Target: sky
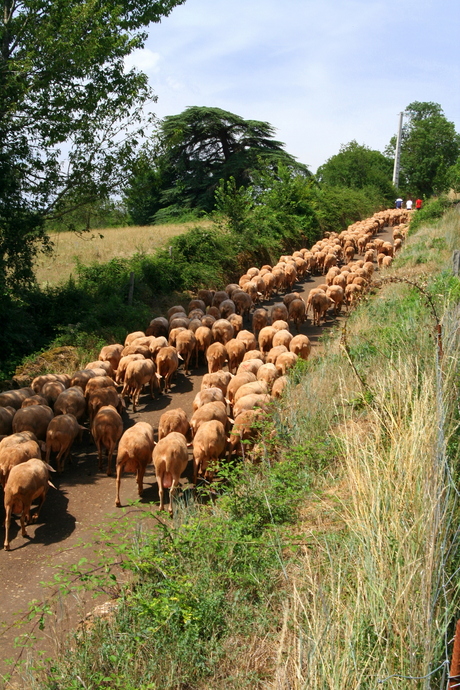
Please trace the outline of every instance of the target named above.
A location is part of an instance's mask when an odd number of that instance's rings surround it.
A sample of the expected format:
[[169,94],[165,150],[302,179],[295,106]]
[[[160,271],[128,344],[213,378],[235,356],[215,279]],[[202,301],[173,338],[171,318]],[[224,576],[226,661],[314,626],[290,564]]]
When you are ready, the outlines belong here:
[[313,171],[352,139],[382,152],[397,129],[399,114],[413,101],[433,101],[441,105],[447,118],[453,122],[460,133],[460,3],[455,0],[187,0],[159,23],[152,26],[144,49],[131,55],[126,62],[145,71],[158,99],[152,109],[160,117],[178,114],[188,106],[211,106],[230,111],[244,118],[267,121],[276,128],[276,138],[285,143],[286,150]]

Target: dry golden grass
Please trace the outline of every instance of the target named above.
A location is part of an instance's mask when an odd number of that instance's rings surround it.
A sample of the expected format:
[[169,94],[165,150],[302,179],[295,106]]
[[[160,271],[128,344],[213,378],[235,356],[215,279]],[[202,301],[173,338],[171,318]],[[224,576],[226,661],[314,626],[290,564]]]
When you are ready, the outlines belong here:
[[75,272],[75,258],[88,265],[93,262],[106,262],[116,257],[121,258],[128,258],[138,251],[150,254],[167,244],[168,240],[185,232],[192,227],[197,226],[203,227],[211,225],[210,221],[194,221],[180,224],[171,224],[148,226],[138,226],[92,230],[87,233],[79,234],[70,232],[54,233],[51,236],[55,251],[50,256],[42,254],[38,257],[35,266],[36,277],[40,285],[46,283],[54,285],[62,282],[69,278],[71,274]]

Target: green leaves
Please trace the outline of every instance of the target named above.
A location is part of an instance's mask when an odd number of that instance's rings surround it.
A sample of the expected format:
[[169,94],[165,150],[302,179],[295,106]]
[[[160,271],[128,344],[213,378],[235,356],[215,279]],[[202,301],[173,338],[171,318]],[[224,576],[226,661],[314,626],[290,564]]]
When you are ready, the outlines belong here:
[[45,240],[44,219],[53,214],[61,214],[108,196],[123,184],[144,128],[154,117],[145,118],[143,107],[157,100],[148,85],[146,75],[135,69],[126,71],[124,58],[145,43],[145,28],[152,22],[157,22],[185,0],[139,1],[135,3],[127,0],[26,0],[20,3],[3,0],[3,21],[0,25],[0,285],[9,288],[20,282],[32,282],[32,259]]
[[410,104],[406,110],[410,120],[403,126],[401,150],[401,187],[411,194],[428,197],[448,189],[450,181],[448,172],[450,167],[456,163],[460,152],[460,135],[456,133],[454,123],[447,120],[439,104],[428,102],[416,102]]

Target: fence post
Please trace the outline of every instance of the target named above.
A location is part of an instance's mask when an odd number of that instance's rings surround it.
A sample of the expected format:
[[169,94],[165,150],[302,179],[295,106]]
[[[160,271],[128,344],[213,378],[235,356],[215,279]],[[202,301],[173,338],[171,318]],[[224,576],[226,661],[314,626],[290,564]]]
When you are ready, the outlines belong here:
[[453,271],[454,275],[459,276],[460,272],[460,250],[455,250],[452,255]]
[[130,272],[130,282],[128,298],[128,306],[132,306],[134,289],[134,272]]
[[460,689],[460,620],[458,620],[456,626],[452,656],[449,677],[448,690],[454,690],[454,688]]

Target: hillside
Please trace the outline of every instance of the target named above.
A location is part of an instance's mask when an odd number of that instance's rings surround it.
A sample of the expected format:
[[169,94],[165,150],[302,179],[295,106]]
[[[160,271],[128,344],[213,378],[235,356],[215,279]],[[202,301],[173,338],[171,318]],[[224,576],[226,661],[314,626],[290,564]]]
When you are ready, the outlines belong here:
[[[458,378],[457,303],[460,295],[459,280],[450,273],[450,257],[460,238],[460,216],[452,211],[435,227],[422,227],[408,240],[403,252],[369,300],[362,302],[347,322],[347,329],[324,337],[321,355],[295,368],[286,397],[276,408],[256,450],[257,463],[222,471],[220,496],[204,507],[185,503],[174,524],[161,520],[152,530],[149,509],[133,532],[124,525],[121,546],[119,522],[106,550],[107,578],[87,574],[94,566],[82,563],[66,577],[68,584],[80,572],[90,588],[108,591],[121,576],[109,563],[122,559],[131,585],[119,590],[116,613],[83,630],[71,645],[73,652],[57,659],[44,676],[36,669],[34,688],[104,687],[165,688],[373,687],[387,677],[391,688],[407,688],[407,678],[433,674],[433,683],[441,684],[458,595],[455,573],[457,566],[457,393]],[[442,358],[436,335],[437,320],[441,325]]]

